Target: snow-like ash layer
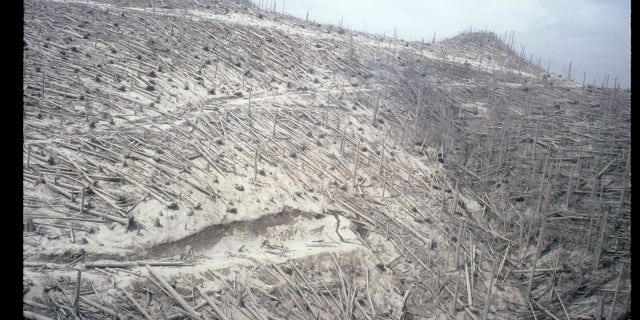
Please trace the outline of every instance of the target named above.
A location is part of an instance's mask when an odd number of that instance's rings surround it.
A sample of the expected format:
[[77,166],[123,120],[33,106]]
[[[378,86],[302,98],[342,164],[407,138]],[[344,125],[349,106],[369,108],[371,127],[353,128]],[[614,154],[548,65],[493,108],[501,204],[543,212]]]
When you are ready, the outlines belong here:
[[629,219],[629,92],[583,85],[546,73],[491,32],[465,33],[441,42],[411,42],[312,23],[238,2],[161,0],[155,1],[25,1],[24,60],[24,310],[49,318],[104,316],[158,318],[282,319],[385,318],[491,319],[554,316],[585,317],[607,310],[623,318],[628,309]]

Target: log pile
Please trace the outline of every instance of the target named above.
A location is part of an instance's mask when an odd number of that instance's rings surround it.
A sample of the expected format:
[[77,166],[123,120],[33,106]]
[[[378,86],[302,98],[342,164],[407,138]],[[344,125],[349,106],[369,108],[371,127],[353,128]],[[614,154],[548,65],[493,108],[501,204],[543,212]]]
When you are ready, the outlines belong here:
[[[620,318],[630,309],[630,95],[628,91],[579,85],[546,72],[514,51],[507,38],[484,32],[469,32],[441,42],[408,42],[305,21],[239,1],[33,1],[25,1],[24,64],[24,193],[25,281],[30,289],[24,300],[24,318],[139,318],[300,319],[457,318],[483,319],[552,317],[585,318],[598,312]],[[290,206],[313,215],[335,216],[336,245],[357,241],[358,251],[314,254],[291,260],[258,259],[247,254],[248,264],[212,270],[213,261],[189,249],[179,258],[150,255],[196,239],[207,228],[251,221]],[[348,223],[358,240],[345,239],[340,223]],[[284,259],[291,248],[264,243]]]

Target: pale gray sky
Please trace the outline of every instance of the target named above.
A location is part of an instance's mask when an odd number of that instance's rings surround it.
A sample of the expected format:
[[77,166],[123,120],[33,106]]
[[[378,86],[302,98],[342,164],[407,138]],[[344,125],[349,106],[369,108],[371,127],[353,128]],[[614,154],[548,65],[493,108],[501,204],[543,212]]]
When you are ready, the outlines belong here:
[[630,58],[631,54],[630,21],[630,0],[486,0],[482,1],[472,0],[283,0],[253,0],[254,3],[275,3],[277,11],[281,11],[283,3],[285,12],[302,18],[309,12],[309,18],[318,22],[336,24],[343,18],[343,26],[362,31],[366,27],[367,31],[374,33],[392,35],[395,27],[399,37],[408,40],[432,39],[435,30],[437,40],[453,36],[470,27],[494,31],[501,36],[506,31],[514,31],[518,53],[524,44],[526,57],[533,53],[535,62],[539,56],[545,69],[549,63],[551,71],[566,77],[570,60],[572,64],[572,78],[582,83],[583,72],[587,71],[587,83],[593,83],[594,77],[598,86],[602,82],[605,73],[610,74],[609,86],[613,87],[613,79],[617,78],[623,89],[630,86]]

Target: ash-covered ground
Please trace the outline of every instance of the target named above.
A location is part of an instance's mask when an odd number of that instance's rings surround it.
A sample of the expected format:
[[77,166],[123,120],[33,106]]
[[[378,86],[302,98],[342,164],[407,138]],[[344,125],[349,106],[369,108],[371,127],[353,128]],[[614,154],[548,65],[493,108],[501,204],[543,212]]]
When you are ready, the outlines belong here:
[[440,42],[411,42],[319,24],[233,1],[85,1],[29,0],[24,2],[23,161],[24,317],[31,319],[520,319],[630,319],[630,91],[586,85],[551,73],[518,54],[497,35],[486,32],[468,32]]

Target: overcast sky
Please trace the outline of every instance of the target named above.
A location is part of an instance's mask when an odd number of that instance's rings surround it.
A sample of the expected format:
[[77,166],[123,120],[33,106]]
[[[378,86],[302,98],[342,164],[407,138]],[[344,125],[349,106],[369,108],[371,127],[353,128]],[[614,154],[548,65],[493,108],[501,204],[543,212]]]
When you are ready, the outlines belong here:
[[336,24],[343,18],[343,26],[362,31],[366,27],[369,32],[392,35],[395,27],[399,37],[408,40],[431,40],[436,31],[436,40],[451,37],[470,27],[494,31],[501,36],[506,31],[514,31],[518,53],[525,46],[525,55],[533,54],[535,62],[539,56],[545,69],[550,63],[550,70],[566,77],[570,60],[572,64],[572,78],[582,83],[583,72],[587,71],[587,82],[600,85],[605,73],[610,74],[609,86],[613,87],[613,79],[617,78],[623,88],[630,87],[630,57],[631,53],[630,22],[630,0],[486,0],[482,1],[474,0],[283,0],[252,0],[256,3],[275,2],[277,11],[281,11],[283,3],[285,12],[303,18],[309,11],[309,18],[318,22]]

